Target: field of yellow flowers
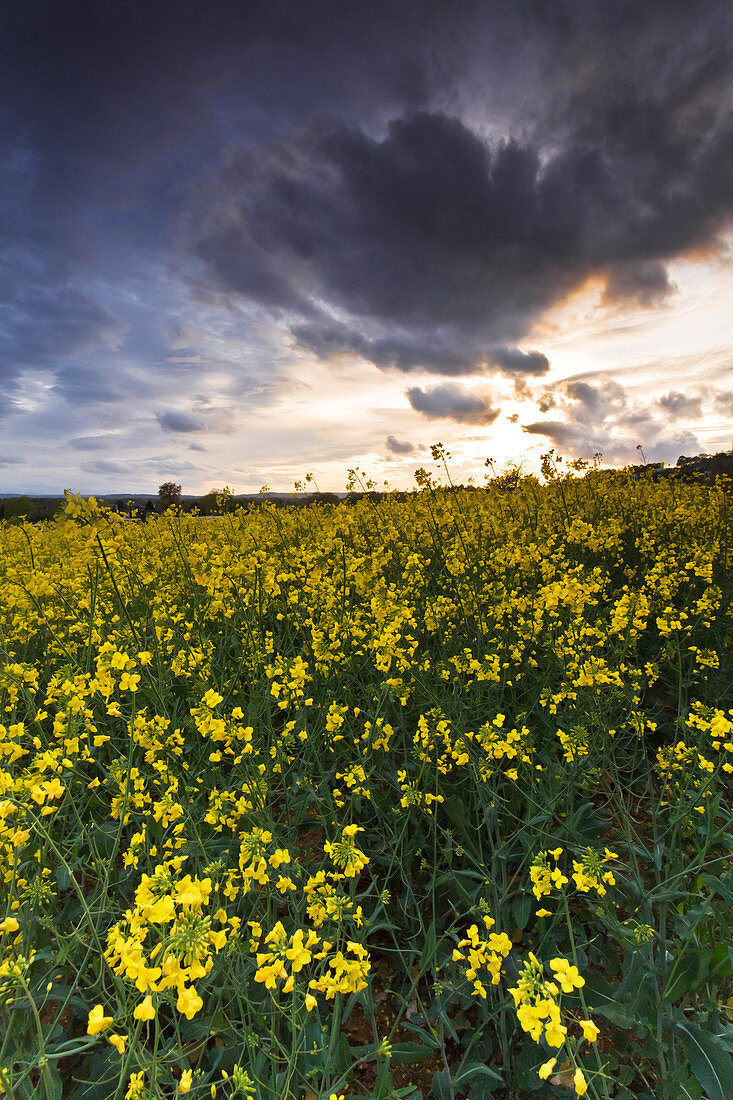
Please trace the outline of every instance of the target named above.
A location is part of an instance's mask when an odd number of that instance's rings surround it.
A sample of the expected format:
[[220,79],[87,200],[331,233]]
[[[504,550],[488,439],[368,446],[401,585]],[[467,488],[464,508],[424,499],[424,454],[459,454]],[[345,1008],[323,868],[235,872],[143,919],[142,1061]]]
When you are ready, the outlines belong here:
[[525,477],[510,491],[499,481],[473,492],[437,487],[427,475],[413,495],[297,508],[258,507],[212,518],[166,516],[131,524],[70,493],[57,521],[46,526],[0,524],[0,1091],[12,1098],[107,1100],[176,1096],[306,1100],[591,1097],[720,1100],[733,1096],[733,892],[731,611],[733,534],[726,491],[590,471],[582,479],[558,475],[545,485]]

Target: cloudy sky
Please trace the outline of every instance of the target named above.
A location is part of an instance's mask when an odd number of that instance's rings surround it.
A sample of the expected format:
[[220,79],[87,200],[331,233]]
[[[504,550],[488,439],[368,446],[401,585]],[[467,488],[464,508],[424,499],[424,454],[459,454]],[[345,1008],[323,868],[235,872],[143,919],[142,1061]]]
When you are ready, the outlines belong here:
[[343,0],[6,0],[0,20],[0,492],[152,492],[172,477],[190,494],[228,483],[234,490],[285,489],[313,470],[322,489],[341,490],[351,466],[395,487],[409,486],[435,440],[447,444],[458,480],[484,476],[484,459],[523,459],[530,470],[550,446],[569,458],[602,452],[606,464],[634,462],[640,442],[649,461],[729,448],[733,434],[733,10],[728,0],[512,0],[375,0],[358,4]]

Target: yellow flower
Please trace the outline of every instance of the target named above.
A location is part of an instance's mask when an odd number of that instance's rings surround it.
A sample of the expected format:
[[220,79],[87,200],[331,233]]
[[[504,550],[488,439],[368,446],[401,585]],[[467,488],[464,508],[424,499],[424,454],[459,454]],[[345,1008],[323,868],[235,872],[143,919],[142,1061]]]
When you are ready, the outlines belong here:
[[311,994],[307,993],[305,997],[305,1005],[308,1012],[312,1011],[316,1007],[317,1003],[317,999]]
[[135,1009],[133,1015],[136,1020],[148,1021],[155,1018],[156,1012],[152,1002],[152,998],[149,993],[140,1004]]
[[114,1046],[117,1051],[120,1055],[124,1054],[126,1048],[126,1044],[128,1036],[114,1033],[107,1037],[110,1044]]
[[552,1072],[557,1062],[557,1059],[553,1057],[546,1062],[542,1064],[538,1071],[538,1076],[543,1080],[548,1078]]
[[11,933],[17,931],[19,928],[18,920],[12,917],[6,917],[0,924],[0,933]]
[[553,1018],[545,1027],[545,1039],[550,1046],[559,1047],[563,1045],[568,1029]]
[[543,908],[536,911],[536,916],[542,918],[552,916],[552,911]]
[[582,1070],[579,1067],[574,1074],[573,1081],[576,1093],[579,1096],[585,1095],[588,1089],[587,1083]]
[[89,1012],[87,1032],[90,1035],[95,1035],[109,1028],[113,1022],[113,1016],[104,1016],[104,1010],[102,1005],[98,1004]]
[[192,1070],[188,1068],[182,1075],[178,1084],[177,1091],[180,1093],[185,1093],[190,1090],[192,1082]]
[[125,1094],[126,1100],[137,1100],[147,1095],[144,1078],[145,1077],[144,1070],[136,1073],[131,1074],[127,1090]]
[[579,1022],[583,1032],[584,1038],[589,1042],[595,1042],[601,1030],[590,1020],[580,1020]]
[[152,923],[167,923],[171,921],[175,918],[175,905],[172,898],[168,895],[164,895],[152,904],[146,907],[145,912],[145,916],[148,921]]
[[199,996],[193,986],[185,988],[179,993],[176,1006],[178,1011],[186,1016],[187,1020],[191,1020],[196,1013],[203,1007],[203,1001]]
[[585,980],[580,974],[577,968],[569,963],[566,959],[558,958],[554,958],[549,964],[561,986],[563,992],[568,993],[572,992],[576,988],[580,988],[585,985]]

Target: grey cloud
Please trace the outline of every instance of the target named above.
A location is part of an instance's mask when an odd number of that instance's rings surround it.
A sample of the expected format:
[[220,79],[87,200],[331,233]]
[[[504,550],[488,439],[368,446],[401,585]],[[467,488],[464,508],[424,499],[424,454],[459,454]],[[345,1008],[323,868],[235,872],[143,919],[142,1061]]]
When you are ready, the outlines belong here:
[[[186,349],[203,317],[242,323],[243,302],[291,327],[300,346],[324,357],[356,354],[384,369],[425,370],[452,377],[495,370],[497,350],[525,342],[542,312],[593,274],[608,278],[607,298],[651,305],[669,299],[669,262],[693,249],[715,251],[732,212],[733,160],[730,89],[733,10],[728,0],[689,3],[576,0],[508,5],[381,0],[359,7],[332,0],[197,4],[152,0],[148,4],[7,0],[0,44],[6,111],[0,119],[0,146],[9,150],[0,181],[0,231],[9,256],[0,284],[5,342],[0,347],[0,414],[11,412],[21,371],[40,368],[57,374],[57,394],[78,408],[99,402],[137,413],[136,402],[164,410],[171,391],[181,404],[195,401],[180,390],[183,362],[162,362],[172,346]],[[161,270],[176,273],[168,304],[190,284],[218,311],[175,303],[175,319],[145,296]],[[205,372],[209,349],[198,346],[185,379]],[[281,349],[251,368],[269,381]],[[529,374],[515,358],[502,368],[519,386]],[[556,399],[586,417],[592,405],[562,394]],[[96,287],[99,276],[119,294],[120,309]],[[179,236],[173,231],[183,203],[187,208]],[[133,328],[117,353],[127,318]],[[126,372],[131,360],[146,370]]]
[[290,330],[298,345],[322,359],[328,359],[347,354],[357,355],[383,369],[391,368],[404,372],[421,369],[452,376],[482,372],[486,367],[486,353],[457,329],[448,334],[435,333],[432,340],[421,334],[397,333],[387,336],[367,336],[357,329],[339,322],[317,320],[293,325]]
[[547,356],[538,351],[524,352],[516,348],[501,348],[493,350],[490,354],[490,363],[503,373],[510,376],[542,375],[548,372],[550,365]]
[[653,260],[648,262],[643,260],[615,266],[611,271],[605,291],[605,297],[607,301],[622,299],[626,301],[634,300],[643,306],[651,306],[661,304],[677,289],[676,284],[670,281],[667,269],[664,263]]
[[601,395],[600,391],[597,387],[581,381],[568,382],[565,387],[565,392],[569,397],[585,406],[594,410],[598,408]]
[[[523,425],[523,431],[530,435],[542,436],[561,449],[569,457],[590,458],[599,451],[603,454],[604,460],[616,464],[627,464],[639,462],[636,447],[639,437],[632,437],[616,429],[614,425],[583,425],[557,421],[545,421]],[[654,434],[643,441],[648,460],[674,463],[680,454],[697,452],[700,448],[699,441],[689,432],[674,433],[671,437],[659,432],[659,426],[655,425]]]
[[714,399],[714,407],[717,413],[727,416],[733,416],[733,391],[719,392]]
[[463,423],[489,425],[498,417],[500,410],[492,407],[489,399],[470,392],[458,384],[446,383],[423,390],[419,387],[412,387],[407,390],[407,397],[413,409],[430,419],[446,418]]
[[165,431],[178,432],[183,433],[200,432],[205,430],[203,417],[172,411],[161,414],[156,414],[159,425]]
[[328,319],[305,322],[291,326],[291,332],[299,346],[312,352],[323,360],[346,354],[357,355],[383,369],[390,368],[405,372],[422,369],[449,376],[479,373],[500,372],[517,380],[529,376],[546,374],[549,369],[549,360],[543,353],[536,351],[524,352],[515,347],[495,348],[489,351],[477,340],[473,340],[455,324],[433,332],[429,339],[423,333],[395,332],[389,336],[369,337],[355,327]]
[[528,434],[544,436],[559,445],[575,444],[579,436],[578,425],[569,424],[563,421],[547,421],[535,422],[522,426],[523,431]]
[[19,367],[43,365],[60,357],[70,357],[90,348],[114,346],[124,331],[124,325],[85,292],[70,287],[48,283],[34,286],[23,286],[21,281],[10,278],[3,282],[2,329],[2,346],[6,361],[9,355]]
[[93,404],[114,405],[130,399],[142,396],[141,392],[147,388],[146,383],[135,378],[122,368],[115,371],[110,364],[101,357],[95,357],[91,363],[82,358],[67,365],[57,364],[55,373],[54,392],[71,404],[87,406]]
[[541,413],[553,409],[553,419],[539,420],[523,425],[523,430],[527,435],[544,437],[569,456],[588,458],[598,451],[602,452],[606,461],[625,464],[637,461],[636,447],[641,441],[649,460],[674,462],[681,453],[693,453],[699,443],[690,431],[671,431],[667,424],[653,415],[655,410],[679,407],[687,401],[684,395],[673,392],[647,406],[641,404],[616,381],[605,374],[573,377],[547,388],[538,403]]
[[0,466],[3,466],[19,464],[23,464],[27,461],[21,456],[4,454],[0,453]]
[[541,353],[513,350],[545,309],[593,274],[609,273],[608,294],[650,304],[671,292],[665,261],[692,248],[714,243],[733,208],[731,195],[710,181],[733,174],[733,145],[721,107],[710,98],[707,114],[700,108],[709,77],[698,71],[699,80],[679,91],[679,102],[626,101],[632,92],[624,86],[620,101],[600,106],[596,130],[580,112],[574,130],[548,154],[529,139],[487,143],[460,118],[423,110],[391,119],[382,139],[337,120],[314,120],[286,141],[247,149],[231,147],[224,165],[210,185],[199,190],[187,214],[184,239],[203,266],[205,283],[216,293],[254,300],[276,312],[296,314],[292,332],[301,345],[322,356],[351,351],[381,365],[408,371],[417,366],[447,374],[471,373],[494,363],[507,374],[544,374],[548,363]]
[[640,438],[644,438],[647,434],[657,431],[658,425],[649,410],[643,409],[639,409],[630,412],[626,412],[616,417],[616,423],[625,428],[634,429],[635,434]]
[[413,453],[416,447],[408,441],[402,441],[398,439],[393,435],[388,435],[386,440],[387,448],[390,453],[401,455]]
[[611,379],[604,379],[598,387],[581,381],[568,381],[564,388],[568,397],[577,404],[575,408],[571,408],[571,416],[577,419],[583,419],[588,417],[602,421],[611,416],[616,416],[625,408],[627,401],[626,393],[623,387],[617,382]]
[[672,419],[695,417],[702,417],[702,403],[700,397],[675,391],[671,391],[657,400],[659,405]]
[[81,436],[71,439],[68,444],[73,450],[82,451],[90,451],[106,449],[118,442],[119,438],[111,434]]
[[[542,168],[537,151],[508,141],[491,148],[459,120],[439,113],[421,112],[390,121],[383,141],[338,122],[315,122],[295,135],[290,143],[229,151],[226,164],[210,186],[200,190],[185,220],[189,248],[204,263],[210,285],[219,292],[257,300],[263,305],[302,315],[292,328],[297,340],[320,356],[350,350],[377,363],[408,370],[418,366],[449,374],[469,373],[492,363],[507,373],[544,373],[548,362],[538,353],[524,354],[508,347],[525,334],[535,317],[590,269],[586,260],[568,259],[568,225],[562,209],[574,209],[577,201],[558,180]],[[338,323],[321,313],[324,301],[349,319]]]
[[91,292],[66,281],[64,272],[48,261],[40,249],[10,248],[0,264],[0,382],[11,398],[15,392],[21,372],[31,370],[44,370],[55,372],[85,353],[116,348],[123,336],[126,325],[96,300]]
[[115,475],[129,475],[135,463],[120,463],[101,459],[92,461],[81,463],[81,469],[89,473],[93,473]]
[[538,409],[543,414],[553,409],[563,413],[567,422],[590,423],[601,423],[612,417],[616,419],[622,415],[627,405],[627,397],[624,388],[614,380],[603,375],[597,384],[591,383],[578,378],[566,380],[546,389],[538,398]]
[[206,408],[201,411],[189,413],[173,410],[155,414],[160,427],[165,431],[186,434],[203,432],[221,434],[231,434],[237,430],[237,423],[231,410],[224,408]]
[[203,468],[198,464],[176,458],[172,456],[165,461],[154,458],[150,459],[141,459],[139,465],[141,469],[152,471],[154,475],[162,480],[168,477],[180,477],[185,474],[200,474]]

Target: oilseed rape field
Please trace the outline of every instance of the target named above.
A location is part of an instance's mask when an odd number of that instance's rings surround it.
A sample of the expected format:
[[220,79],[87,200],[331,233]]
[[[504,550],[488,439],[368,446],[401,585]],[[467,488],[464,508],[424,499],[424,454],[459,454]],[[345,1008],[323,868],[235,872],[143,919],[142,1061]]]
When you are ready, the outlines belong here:
[[718,1100],[733,1096],[733,892],[731,611],[733,536],[726,486],[703,487],[593,469],[576,478],[553,469],[547,485],[530,476],[469,491],[422,480],[419,492],[301,508],[261,505],[211,518],[170,515],[130,523],[71,493],[53,524],[0,524],[0,1092],[12,1098],[115,1100],[179,1096],[304,1100],[595,1097]]

